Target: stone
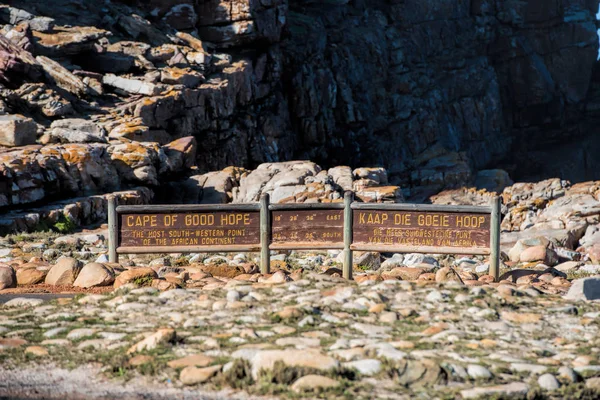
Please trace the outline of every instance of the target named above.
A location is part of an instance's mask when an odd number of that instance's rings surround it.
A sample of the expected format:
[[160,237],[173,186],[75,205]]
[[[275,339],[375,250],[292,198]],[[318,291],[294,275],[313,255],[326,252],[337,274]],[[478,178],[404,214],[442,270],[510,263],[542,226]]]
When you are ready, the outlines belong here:
[[160,80],[164,83],[169,84],[179,84],[184,86],[188,88],[192,88],[196,87],[204,80],[204,76],[200,73],[190,68],[167,67],[160,70],[161,74]]
[[117,288],[129,283],[134,283],[139,284],[143,286],[149,286],[152,280],[158,277],[156,272],[153,269],[145,267],[139,267],[126,270],[118,275],[114,282],[114,287]]
[[17,286],[17,279],[15,270],[11,267],[7,265],[0,265],[0,290],[9,288],[13,288]]
[[80,97],[84,96],[90,92],[90,90],[86,84],[77,76],[64,67],[59,63],[45,56],[37,56],[36,59],[43,69],[48,79],[53,82],[59,87],[75,95]]
[[24,353],[29,354],[39,357],[47,356],[49,351],[45,348],[41,346],[30,346],[26,348],[25,347]]
[[556,378],[551,374],[547,373],[540,376],[537,381],[538,381],[538,385],[543,389],[547,391],[551,391],[559,389],[560,385],[560,384]]
[[114,276],[114,271],[110,268],[101,263],[95,262],[87,264],[82,268],[73,284],[74,286],[78,287],[87,288],[101,286],[107,286],[113,283],[115,279]]
[[140,80],[123,78],[112,74],[107,74],[102,79],[102,84],[122,90],[128,93],[149,96],[159,95],[163,89],[161,87],[152,83]]
[[545,246],[541,245],[539,246],[533,246],[526,249],[520,254],[519,261],[524,262],[533,262],[538,261],[550,266],[555,265],[557,261],[557,256],[555,252],[551,249]]
[[467,367],[467,373],[471,378],[476,379],[488,380],[492,378],[492,375],[490,371],[486,368],[480,365],[473,364],[469,364]]
[[194,385],[205,382],[209,380],[222,370],[222,365],[216,365],[208,367],[200,368],[192,366],[185,367],[180,374],[180,381],[185,385]]
[[435,275],[435,281],[439,283],[442,282],[455,282],[463,284],[463,282],[461,278],[456,271],[452,268],[447,266],[448,267],[443,267],[438,270]]
[[460,391],[461,396],[466,399],[486,397],[490,397],[495,395],[516,396],[523,396],[527,394],[529,390],[529,386],[522,382],[513,382],[501,385],[486,387],[478,387],[471,389],[467,389]]
[[317,375],[305,375],[294,382],[291,386],[292,390],[298,393],[306,392],[307,391],[324,390],[338,387],[340,384],[339,382],[331,378],[323,376]]
[[94,142],[105,143],[107,142],[106,136],[106,131],[95,123],[94,122],[82,119],[71,118],[71,119],[56,120],[51,124],[49,133],[52,139],[52,142],[67,143],[90,143]]
[[380,258],[380,253],[374,252],[362,252],[364,253],[355,252],[354,259],[354,263],[357,268],[362,269],[371,270],[375,270],[379,269],[381,265]]
[[30,298],[18,297],[10,300],[5,303],[4,302],[4,307],[35,307],[40,305],[44,302],[42,299]]
[[214,360],[214,358],[207,356],[203,354],[196,354],[190,355],[179,359],[173,360],[168,362],[167,365],[172,368],[183,368],[192,366],[195,367],[205,367],[211,364]]
[[36,123],[30,118],[17,114],[13,114],[11,115],[0,115],[0,145],[9,147],[22,146],[33,144],[36,142],[38,128]]
[[37,284],[43,282],[48,272],[48,270],[42,267],[29,267],[23,268],[24,267],[17,269],[16,273],[17,281],[18,285],[30,285]]
[[128,349],[127,353],[130,354],[147,350],[153,350],[158,346],[172,341],[175,339],[176,333],[174,329],[170,328],[162,328],[147,337],[141,341],[137,343]]
[[296,350],[287,349],[285,350],[266,350],[257,352],[251,360],[252,368],[252,377],[256,380],[261,370],[271,370],[278,360],[289,366],[307,367],[325,371],[339,367],[339,362],[331,357],[322,354],[317,350],[308,349]]
[[600,299],[600,278],[591,278],[578,279],[571,282],[571,286],[568,292],[564,297],[566,299],[575,301],[594,300]]
[[371,376],[376,374],[380,372],[382,367],[381,361],[374,359],[364,359],[362,360],[352,361],[344,363],[343,364],[344,367],[352,369],[356,369],[361,375]]
[[75,281],[82,268],[82,263],[74,258],[68,257],[60,257],[56,263],[48,272],[45,279],[45,284],[52,285],[72,285]]
[[420,275],[427,273],[429,269],[417,267],[397,267],[387,272],[383,272],[382,275],[384,278],[387,277],[410,281],[414,281],[418,279]]

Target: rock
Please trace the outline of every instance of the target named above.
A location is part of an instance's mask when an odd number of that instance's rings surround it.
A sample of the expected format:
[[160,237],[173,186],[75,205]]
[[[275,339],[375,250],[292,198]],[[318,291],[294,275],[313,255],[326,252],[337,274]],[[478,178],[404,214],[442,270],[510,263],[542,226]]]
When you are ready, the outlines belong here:
[[344,367],[352,369],[356,369],[361,375],[371,376],[379,373],[382,367],[381,361],[374,359],[364,359],[355,361],[347,362],[343,364]]
[[110,32],[92,27],[84,27],[80,26],[70,27],[60,26],[62,27],[55,27],[52,32],[46,33],[38,31],[33,31],[36,54],[42,54],[48,56],[75,55],[90,50],[94,47],[94,43],[99,39],[110,35]]
[[137,268],[133,268],[125,271],[118,275],[114,282],[114,287],[117,288],[126,284],[131,283],[135,283],[141,286],[149,286],[152,282],[152,280],[158,277],[156,273],[153,269],[145,267],[141,267]]
[[538,378],[538,385],[543,389],[547,391],[551,391],[559,389],[560,385],[557,379],[551,374],[547,373],[542,375]]
[[0,115],[0,145],[9,147],[22,146],[33,144],[36,142],[37,134],[37,124],[31,119],[18,114],[13,114],[11,115]]
[[162,328],[157,331],[131,347],[129,349],[126,353],[130,354],[147,350],[147,351],[155,349],[159,345],[165,344],[174,340],[176,335],[175,329],[170,328]]
[[360,269],[373,270],[378,270],[381,264],[380,259],[380,253],[374,252],[365,252],[361,253],[359,252],[355,252],[354,261],[355,267]]
[[185,367],[180,374],[180,381],[185,385],[193,385],[205,382],[209,380],[219,372],[221,371],[223,365],[216,365],[209,367],[199,368],[192,366]]
[[[545,249],[549,244],[548,238],[540,237],[533,237],[535,238],[522,239],[518,240],[513,247],[509,250],[508,254],[510,261],[517,262],[521,261],[520,258],[522,252],[531,247],[543,246]],[[538,254],[533,254],[536,256]],[[544,256],[545,259],[545,253]]]
[[291,386],[291,389],[296,392],[299,393],[307,391],[313,391],[334,388],[338,387],[340,384],[339,382],[333,379],[324,376],[316,375],[306,375],[296,380]]
[[509,174],[505,171],[501,169],[493,169],[491,170],[482,170],[477,173],[475,180],[475,186],[479,189],[485,189],[490,192],[495,192],[500,193],[505,188],[513,184],[513,182],[510,178]]
[[76,279],[81,270],[82,264],[80,261],[70,257],[60,257],[56,263],[48,272],[45,279],[45,284],[52,285],[72,285]]
[[67,143],[89,143],[96,142],[103,143],[107,142],[105,130],[94,123],[90,121],[81,119],[65,119],[55,121],[51,124],[50,135],[52,139],[52,142]]
[[590,300],[595,300],[600,299],[600,278],[586,278],[582,279],[578,279],[571,282],[571,286],[568,292],[564,297],[565,299],[577,301]]
[[9,288],[13,288],[17,286],[17,279],[16,274],[13,268],[7,265],[0,265],[0,290]]
[[48,272],[47,268],[41,267],[29,267],[25,268],[21,267],[16,272],[17,281],[18,285],[30,285],[37,284],[43,282]]
[[435,275],[435,281],[439,283],[440,282],[456,282],[462,284],[464,283],[461,278],[458,274],[453,268],[449,267],[443,267],[438,270]]
[[10,300],[5,303],[4,302],[4,307],[35,307],[40,305],[44,302],[42,299],[30,298],[18,297]]
[[45,56],[39,56],[35,58],[44,70],[49,80],[54,82],[59,87],[77,96],[84,96],[91,92],[87,85],[77,76],[73,74],[59,63]]
[[529,390],[529,386],[527,384],[520,382],[513,382],[511,383],[488,387],[478,387],[471,389],[466,389],[461,391],[460,393],[463,398],[468,399],[472,398],[489,397],[496,395],[517,396],[523,396],[527,394]]
[[180,68],[172,67],[170,68],[164,68],[160,70],[161,74],[161,82],[168,84],[179,84],[189,88],[193,88],[198,86],[204,79],[204,76],[200,73],[190,68]]
[[472,364],[471,364],[467,366],[467,372],[470,377],[474,379],[477,379],[488,380],[492,378],[492,375],[490,371],[486,368],[480,365]]
[[87,288],[101,286],[107,286],[111,284],[115,281],[114,273],[112,269],[98,262],[94,262],[87,264],[82,268],[73,284],[74,286],[79,287]]
[[551,249],[545,246],[541,245],[542,246],[533,246],[526,249],[521,252],[519,259],[522,262],[531,262],[538,261],[550,266],[555,265],[558,259],[556,253]]
[[179,359],[173,360],[168,362],[167,365],[172,368],[181,368],[193,366],[196,367],[206,367],[214,361],[214,358],[207,356],[203,354],[196,354],[188,356]]
[[160,94],[163,88],[152,83],[134,79],[130,79],[119,77],[113,74],[108,74],[103,77],[102,82],[105,85],[113,87],[124,91],[128,93],[134,94],[138,94],[148,96],[152,96]]
[[258,379],[258,373],[262,370],[271,370],[278,360],[289,366],[307,367],[325,371],[339,367],[339,362],[328,356],[322,354],[317,350],[308,349],[296,350],[287,349],[285,350],[268,350],[260,351],[251,359],[252,369],[252,375],[255,380]]
[[49,351],[45,348],[41,346],[30,346],[26,348],[25,347],[24,353],[29,354],[39,357],[47,356]]
[[593,377],[586,379],[585,384],[586,387],[589,388],[599,390],[600,388],[600,377]]
[[430,269],[415,267],[396,267],[390,271],[382,273],[382,277],[399,278],[402,280],[413,281],[418,279],[420,275],[427,273]]

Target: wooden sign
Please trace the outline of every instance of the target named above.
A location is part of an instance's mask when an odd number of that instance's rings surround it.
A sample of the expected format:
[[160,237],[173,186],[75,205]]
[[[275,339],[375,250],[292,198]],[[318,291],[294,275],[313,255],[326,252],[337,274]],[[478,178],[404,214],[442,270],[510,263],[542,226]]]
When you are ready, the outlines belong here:
[[[490,241],[491,213],[481,208],[475,212],[463,209],[459,212],[445,211],[438,206],[422,206],[418,207],[403,205],[390,205],[386,210],[386,205],[379,206],[380,209],[363,209],[358,205],[353,211],[353,239],[351,248],[357,250],[396,252],[458,253],[479,254],[490,254]],[[422,210],[412,210],[416,208],[422,208]]]
[[497,278],[499,269],[500,198],[496,198],[490,207],[394,204],[352,203],[352,193],[346,192],[343,203],[269,204],[269,195],[262,195],[259,204],[194,205],[168,206],[116,206],[114,197],[110,197],[108,207],[109,233],[109,261],[117,262],[119,253],[225,252],[260,251],[261,273],[270,273],[270,250],[343,249],[343,276],[348,279],[352,278],[353,250],[384,252],[406,252],[490,255],[490,274]]
[[130,252],[186,252],[224,249],[220,251],[244,251],[257,250],[260,246],[260,229],[259,224],[260,214],[259,210],[242,210],[200,211],[192,209],[186,212],[179,211],[150,213],[147,209],[134,209],[138,212],[128,212],[121,209],[118,218],[119,237],[117,250],[119,253]]
[[271,249],[300,249],[304,248],[315,249],[344,249],[343,235],[344,213],[343,205],[334,209],[313,208],[309,209],[300,209],[295,205],[288,206],[271,206]]

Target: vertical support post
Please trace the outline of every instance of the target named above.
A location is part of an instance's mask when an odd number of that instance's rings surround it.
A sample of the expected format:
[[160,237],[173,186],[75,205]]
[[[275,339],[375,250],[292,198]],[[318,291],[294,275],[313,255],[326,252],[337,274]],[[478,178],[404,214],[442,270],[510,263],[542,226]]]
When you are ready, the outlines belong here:
[[350,280],[352,279],[353,253],[350,247],[352,242],[353,222],[353,213],[351,207],[353,199],[353,193],[350,191],[346,191],[344,195],[344,251],[343,274],[343,278]]
[[499,275],[500,253],[500,234],[501,212],[501,197],[495,197],[493,201],[492,208],[490,232],[490,245],[491,249],[489,267],[489,273],[494,277],[494,281],[498,281]]
[[260,202],[260,229],[261,251],[260,270],[262,274],[270,274],[270,251],[269,247],[270,243],[270,233],[271,229],[269,203],[269,194],[265,193],[261,195]]
[[109,262],[114,263],[118,263],[118,255],[116,250],[117,246],[118,226],[117,222],[116,201],[116,197],[112,195],[108,197],[108,250],[108,254]]

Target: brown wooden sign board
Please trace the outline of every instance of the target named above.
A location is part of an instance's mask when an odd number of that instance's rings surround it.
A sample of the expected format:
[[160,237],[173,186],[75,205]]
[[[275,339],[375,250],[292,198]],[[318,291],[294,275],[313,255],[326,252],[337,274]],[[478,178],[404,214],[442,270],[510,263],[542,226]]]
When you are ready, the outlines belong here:
[[118,215],[118,246],[117,251],[121,253],[132,252],[156,252],[201,251],[219,248],[225,251],[257,250],[260,246],[259,211],[206,211],[204,212],[142,213],[123,213]]
[[305,248],[314,249],[325,248],[329,249],[344,248],[343,236],[344,208],[339,209],[321,209],[299,210],[298,209],[278,210],[271,211],[271,249],[300,249]]
[[474,213],[431,211],[383,210],[370,210],[354,209],[353,214],[353,239],[351,248],[358,250],[397,252],[465,253],[478,254],[490,254],[490,237],[491,213]]
[[115,198],[109,199],[109,260],[116,262],[120,253],[226,252],[261,251],[261,272],[268,273],[270,266],[270,250],[344,249],[343,276],[349,279],[352,275],[352,251],[405,252],[490,255],[490,273],[497,279],[499,270],[500,198],[495,198],[491,207],[396,204],[352,203],[352,193],[346,192],[343,203],[313,204],[269,204],[269,195],[263,195],[259,204],[190,205],[170,206],[116,206]]

